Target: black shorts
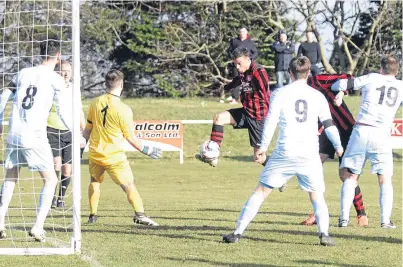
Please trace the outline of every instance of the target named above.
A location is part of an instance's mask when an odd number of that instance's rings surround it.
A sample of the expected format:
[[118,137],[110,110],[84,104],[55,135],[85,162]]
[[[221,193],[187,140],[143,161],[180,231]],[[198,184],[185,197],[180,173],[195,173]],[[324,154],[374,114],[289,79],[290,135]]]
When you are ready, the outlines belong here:
[[243,108],[235,108],[237,109],[233,109],[227,110],[235,121],[237,123],[232,127],[235,129],[248,129],[249,135],[250,145],[253,147],[260,147],[264,123],[264,120],[259,121],[255,119],[253,119],[248,116]]
[[72,158],[72,133],[68,130],[60,130],[49,127],[47,127],[47,135],[49,142],[50,145],[52,149],[53,156],[56,157],[60,156],[62,159],[62,164],[66,164],[67,163],[71,164]]
[[[335,151],[333,145],[326,135],[325,131],[323,131],[321,135],[319,137],[319,151],[321,154],[325,154],[329,156],[329,158],[334,159]],[[342,146],[345,151],[352,132],[352,130],[350,131],[341,131],[339,132]],[[341,163],[342,157],[339,157],[339,163]]]

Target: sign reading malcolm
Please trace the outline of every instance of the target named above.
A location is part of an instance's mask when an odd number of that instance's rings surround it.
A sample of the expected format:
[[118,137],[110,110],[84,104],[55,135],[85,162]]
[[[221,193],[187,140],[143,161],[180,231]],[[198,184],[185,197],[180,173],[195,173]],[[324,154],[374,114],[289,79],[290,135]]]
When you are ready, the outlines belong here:
[[[178,151],[180,154],[180,163],[183,164],[183,125],[181,121],[170,121],[156,120],[154,121],[149,120],[145,121],[133,121],[133,131],[136,138],[144,140],[144,142],[149,143],[153,143],[159,147],[164,151]],[[126,151],[138,151],[130,145],[126,140],[123,144],[123,149]],[[84,151],[88,152],[88,144]]]
[[[178,151],[180,154],[180,163],[183,164],[183,124],[179,121],[149,120],[143,121],[134,121],[133,126],[134,136],[139,139],[146,140],[146,142],[153,143],[159,146],[164,151]],[[125,142],[124,149],[127,151],[136,151],[129,143]]]

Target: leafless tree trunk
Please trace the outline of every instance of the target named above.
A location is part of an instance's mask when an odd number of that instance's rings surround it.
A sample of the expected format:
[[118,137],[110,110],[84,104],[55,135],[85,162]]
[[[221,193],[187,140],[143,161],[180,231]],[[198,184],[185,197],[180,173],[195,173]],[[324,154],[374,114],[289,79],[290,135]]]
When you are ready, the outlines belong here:
[[302,0],[290,0],[291,4],[292,4],[294,9],[302,15],[305,19],[307,23],[307,28],[312,29],[315,34],[316,38],[318,42],[321,53],[321,57],[322,63],[327,73],[337,73],[326,58],[325,55],[325,48],[323,43],[323,39],[317,29],[316,24],[314,19],[316,14],[317,14],[323,11],[318,10],[318,5],[319,1],[310,0],[306,1]]
[[359,74],[357,75],[362,75],[364,72],[368,64],[369,58],[371,55],[371,51],[375,33],[378,26],[384,18],[387,12],[388,6],[389,5],[388,1],[383,0],[381,5],[381,9],[378,16],[374,19],[370,29],[368,38],[367,39],[364,44],[363,53],[364,57],[364,61],[357,73]]

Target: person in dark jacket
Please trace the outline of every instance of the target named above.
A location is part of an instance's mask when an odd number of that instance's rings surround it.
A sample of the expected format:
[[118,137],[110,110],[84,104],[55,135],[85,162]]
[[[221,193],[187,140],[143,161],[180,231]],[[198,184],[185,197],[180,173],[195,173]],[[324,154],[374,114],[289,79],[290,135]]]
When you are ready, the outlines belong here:
[[317,64],[321,62],[321,54],[318,42],[314,42],[314,34],[311,30],[307,30],[306,35],[307,41],[302,43],[299,47],[298,51],[297,56],[304,56],[308,57],[311,63],[311,74],[314,75],[320,74],[320,70],[317,65]]
[[[251,38],[246,27],[242,27],[239,31],[239,37],[232,39],[230,42],[228,50],[228,54],[229,58],[233,58],[233,52],[236,48],[241,46],[247,48],[249,52],[249,56],[251,60],[256,60],[258,56],[258,51],[254,42]],[[232,96],[231,94],[232,99],[229,104],[237,104],[240,96],[240,88],[238,87],[232,91]],[[235,65],[232,65],[232,72],[233,78],[237,77],[238,75],[239,74]]]
[[294,44],[290,41],[287,40],[287,34],[283,31],[279,31],[279,40],[273,44],[273,48],[275,55],[275,71],[277,83],[277,88],[281,88],[283,85],[284,79],[286,80],[286,84],[289,84],[290,80],[288,71],[289,63],[291,62],[295,48]]

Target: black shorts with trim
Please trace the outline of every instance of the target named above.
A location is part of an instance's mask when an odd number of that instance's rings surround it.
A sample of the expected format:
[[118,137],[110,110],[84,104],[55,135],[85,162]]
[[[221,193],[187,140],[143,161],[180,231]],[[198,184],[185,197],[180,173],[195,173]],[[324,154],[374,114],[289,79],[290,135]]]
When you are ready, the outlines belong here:
[[[328,155],[330,159],[334,159],[335,157],[335,150],[332,143],[331,142],[328,138],[324,130],[319,137],[319,153]],[[339,132],[342,146],[344,150],[345,151],[352,132],[352,128],[351,131],[341,131]],[[339,157],[339,163],[341,163],[342,157]]]
[[248,129],[249,135],[250,145],[253,147],[260,147],[261,143],[262,134],[264,125],[264,120],[259,121],[255,119],[250,118],[247,114],[243,108],[235,108],[237,109],[233,109],[227,110],[235,121],[236,122],[234,126],[232,127],[235,129]]
[[65,163],[71,164],[72,158],[72,133],[68,130],[59,130],[54,128],[48,127],[47,128],[47,135],[49,142],[50,145],[52,149],[53,157],[59,157],[59,155],[62,159],[62,164],[67,164]]

